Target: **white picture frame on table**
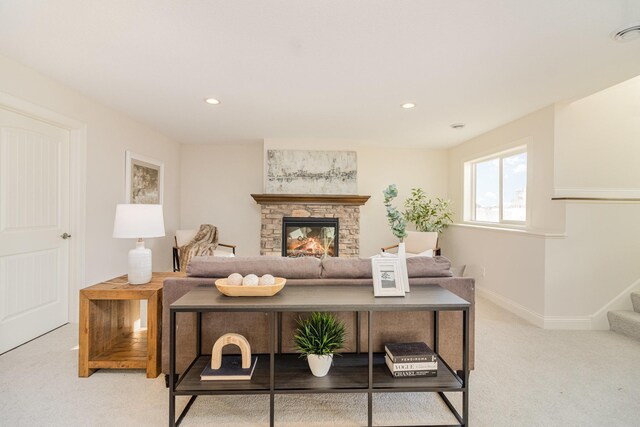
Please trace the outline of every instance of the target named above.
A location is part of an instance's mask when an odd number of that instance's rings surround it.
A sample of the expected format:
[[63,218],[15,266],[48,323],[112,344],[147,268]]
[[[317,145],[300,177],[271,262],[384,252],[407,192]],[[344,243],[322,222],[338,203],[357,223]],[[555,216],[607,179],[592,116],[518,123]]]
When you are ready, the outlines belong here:
[[376,257],[371,259],[372,267],[374,294],[375,297],[384,297],[405,296],[405,279],[402,273],[401,260],[396,257]]
[[158,160],[126,150],[125,177],[125,203],[134,204],[163,204],[164,163]]

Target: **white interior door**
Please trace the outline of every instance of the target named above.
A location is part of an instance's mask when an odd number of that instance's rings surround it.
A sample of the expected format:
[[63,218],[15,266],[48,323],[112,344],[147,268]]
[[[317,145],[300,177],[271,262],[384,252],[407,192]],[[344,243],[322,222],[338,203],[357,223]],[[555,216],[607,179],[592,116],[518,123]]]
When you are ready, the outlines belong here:
[[68,322],[69,240],[60,236],[69,232],[69,131],[11,111],[0,109],[0,354]]

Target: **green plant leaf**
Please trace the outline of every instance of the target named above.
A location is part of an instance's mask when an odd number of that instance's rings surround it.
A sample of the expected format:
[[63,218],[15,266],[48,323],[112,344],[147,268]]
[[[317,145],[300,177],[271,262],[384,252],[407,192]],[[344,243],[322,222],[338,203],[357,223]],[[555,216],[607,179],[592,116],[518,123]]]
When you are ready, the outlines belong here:
[[452,223],[452,217],[453,213],[450,207],[450,201],[436,197],[435,201],[427,197],[426,193],[420,188],[415,188],[411,190],[411,196],[405,202],[405,207],[404,216],[406,220],[413,223],[418,231],[427,232],[442,232],[448,225]]
[[407,234],[406,231],[406,221],[402,213],[397,210],[391,203],[398,194],[397,188],[395,184],[391,184],[383,191],[384,199],[384,205],[386,208],[388,222],[394,235],[402,241]]
[[345,326],[343,322],[338,321],[332,313],[314,312],[306,319],[299,318],[297,321],[297,326],[293,339],[294,345],[301,354],[301,357],[311,354],[322,355],[334,353],[343,347],[345,336]]

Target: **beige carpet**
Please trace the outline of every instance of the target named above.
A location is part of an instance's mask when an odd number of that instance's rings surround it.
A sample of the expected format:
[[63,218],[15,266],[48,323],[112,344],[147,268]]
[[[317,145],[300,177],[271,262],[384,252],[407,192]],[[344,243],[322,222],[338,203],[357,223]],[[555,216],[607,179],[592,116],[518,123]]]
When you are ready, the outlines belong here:
[[[476,368],[471,377],[471,426],[640,426],[640,342],[609,332],[583,331],[544,331],[533,326],[480,298],[477,304],[477,331]],[[168,423],[168,394],[162,377],[149,381],[141,371],[99,371],[84,380],[77,377],[77,325],[67,325],[0,357],[0,426],[162,426]],[[276,426],[354,426],[366,424],[366,395],[345,394],[278,396],[276,400]],[[223,397],[203,396],[198,398],[184,422],[183,426],[268,426],[268,396],[239,396]],[[380,425],[454,423],[442,402],[431,394],[404,393],[374,395],[374,423]],[[180,410],[186,402],[184,398],[178,401]]]

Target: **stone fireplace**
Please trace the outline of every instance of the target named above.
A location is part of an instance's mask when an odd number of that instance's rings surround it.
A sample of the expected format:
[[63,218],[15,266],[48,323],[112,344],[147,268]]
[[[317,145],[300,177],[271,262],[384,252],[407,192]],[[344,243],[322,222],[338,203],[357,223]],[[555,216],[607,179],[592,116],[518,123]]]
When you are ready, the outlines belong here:
[[[322,225],[335,222],[337,233],[334,237],[335,255],[342,257],[359,257],[360,206],[368,200],[370,196],[334,195],[299,195],[277,194],[251,194],[257,203],[261,205],[261,255],[272,256],[282,256],[286,254],[287,242],[287,237],[300,238],[301,247],[293,255],[298,256],[319,256],[319,251],[324,250],[316,247],[330,242],[331,236],[327,234],[321,234]],[[284,227],[284,217],[295,226],[289,233],[294,232],[294,236],[288,236]],[[298,224],[312,230],[294,230]],[[313,224],[313,219],[321,219]]]

